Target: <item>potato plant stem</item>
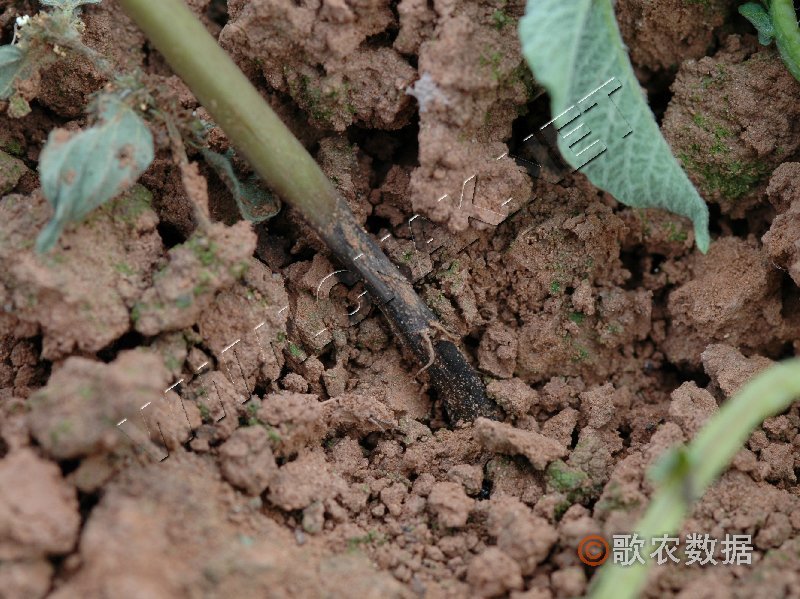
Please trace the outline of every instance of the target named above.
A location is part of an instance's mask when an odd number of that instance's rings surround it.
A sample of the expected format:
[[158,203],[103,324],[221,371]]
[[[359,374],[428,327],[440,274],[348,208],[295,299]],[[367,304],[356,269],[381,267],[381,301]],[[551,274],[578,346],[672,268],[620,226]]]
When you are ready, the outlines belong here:
[[800,29],[798,23],[793,0],[771,0],[769,10],[775,33],[776,42],[782,58],[787,67],[795,78],[800,82]]
[[480,415],[492,416],[497,408],[487,397],[481,379],[452,342],[433,340],[435,317],[397,268],[386,257],[375,242],[358,224],[346,203],[311,156],[278,117],[242,72],[181,0],[118,0],[124,10],[139,26],[255,170],[280,197],[297,209],[326,243],[333,253],[347,268],[361,276],[375,301],[379,304],[395,331],[423,365],[428,363],[434,349],[435,361],[428,370],[432,384],[442,398],[451,421],[470,421]]
[[784,411],[800,396],[800,359],[795,358],[771,367],[749,381],[712,416],[689,445],[670,454],[674,458],[682,454],[682,459],[662,460],[655,468],[661,467],[661,485],[654,495],[646,512],[636,528],[636,533],[646,543],[641,555],[645,562],[624,566],[608,561],[593,580],[589,595],[590,599],[633,599],[643,589],[652,560],[648,555],[652,550],[651,539],[678,533],[684,520],[693,504],[728,466],[755,428],[768,418]]

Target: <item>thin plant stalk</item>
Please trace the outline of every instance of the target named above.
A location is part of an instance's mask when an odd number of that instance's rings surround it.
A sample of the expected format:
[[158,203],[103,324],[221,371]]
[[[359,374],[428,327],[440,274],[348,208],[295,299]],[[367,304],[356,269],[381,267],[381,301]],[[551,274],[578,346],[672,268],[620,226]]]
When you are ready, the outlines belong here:
[[[786,410],[800,395],[800,359],[795,358],[771,367],[751,380],[721,407],[687,447],[671,451],[656,467],[662,482],[643,517],[636,528],[636,534],[648,546],[651,539],[678,533],[694,501],[700,497],[725,469],[756,427],[766,419]],[[608,561],[593,580],[589,596],[593,599],[633,599],[643,589],[652,559],[643,551],[644,565],[638,562],[625,566]]]
[[344,200],[311,156],[279,118],[233,61],[181,0],[118,0],[120,4],[188,86],[235,146],[270,187],[284,200],[297,209],[326,243],[338,260],[348,269],[360,275],[375,302],[379,304],[390,324],[422,366],[432,363],[428,370],[431,383],[441,397],[451,421],[471,421],[479,415],[490,416],[496,414],[496,405],[487,398],[481,379],[452,342],[445,340],[435,341],[436,317],[415,292],[411,284],[387,258],[372,238],[361,228]]
[[795,78],[800,82],[800,29],[798,23],[793,0],[770,0],[769,11],[773,25],[777,45],[782,58],[787,67]]

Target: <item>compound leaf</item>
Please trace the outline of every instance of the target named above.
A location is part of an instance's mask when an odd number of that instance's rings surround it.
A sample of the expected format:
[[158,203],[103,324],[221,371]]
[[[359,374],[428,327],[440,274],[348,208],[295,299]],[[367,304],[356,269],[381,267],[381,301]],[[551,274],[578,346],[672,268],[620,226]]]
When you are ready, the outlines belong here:
[[114,95],[105,95],[98,98],[95,105],[97,116],[96,123],[91,127],[74,134],[62,129],[52,130],[40,157],[39,167],[42,191],[55,210],[53,218],[37,239],[37,251],[43,252],[52,248],[67,223],[81,220],[90,212],[131,186],[151,163],[154,156],[152,135],[143,120],[127,105]]
[[616,22],[611,0],[528,0],[526,14],[519,22],[519,32],[523,53],[535,77],[549,92],[554,120],[552,126],[558,131],[558,146],[565,160],[575,169],[579,169],[598,187],[607,191],[624,204],[635,207],[665,209],[693,220],[697,247],[705,253],[710,242],[707,207],[673,155],[661,133],[632,69]]

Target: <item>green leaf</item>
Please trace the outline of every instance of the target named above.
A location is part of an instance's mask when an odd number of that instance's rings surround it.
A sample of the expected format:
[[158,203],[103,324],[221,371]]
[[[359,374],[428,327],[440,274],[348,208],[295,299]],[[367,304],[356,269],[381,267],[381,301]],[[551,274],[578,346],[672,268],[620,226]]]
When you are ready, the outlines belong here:
[[14,82],[21,76],[26,67],[26,54],[17,45],[8,45],[4,46],[0,46],[0,99],[8,99],[15,91]]
[[[633,207],[660,208],[688,217],[693,221],[697,245],[701,251],[706,252],[710,241],[707,207],[673,155],[662,135],[632,69],[617,26],[611,0],[528,0],[526,14],[519,22],[519,32],[523,53],[535,77],[550,93],[552,114],[557,117],[549,130],[558,129],[558,146],[565,160],[574,168],[586,174],[593,184],[611,193],[620,202]],[[577,139],[587,132],[592,133],[576,143]]]
[[759,42],[763,45],[769,45],[773,40],[775,36],[775,30],[770,16],[762,4],[751,2],[739,7],[738,12],[748,20],[757,29]]
[[94,209],[133,185],[154,159],[153,138],[147,126],[133,110],[114,95],[102,95],[94,104],[98,120],[92,127],[74,134],[62,129],[52,131],[41,153],[39,167],[42,191],[55,210],[53,218],[37,239],[37,251],[47,251],[55,244],[64,226],[69,222],[79,221]]
[[44,6],[59,8],[66,10],[73,10],[78,7],[85,4],[98,4],[103,0],[40,0],[40,3]]
[[205,148],[200,149],[206,161],[215,171],[234,197],[236,202],[243,217],[253,222],[259,223],[275,216],[280,211],[280,202],[273,194],[259,186],[257,177],[253,176],[247,181],[243,182],[238,179],[231,163],[233,153],[230,149],[226,156]]

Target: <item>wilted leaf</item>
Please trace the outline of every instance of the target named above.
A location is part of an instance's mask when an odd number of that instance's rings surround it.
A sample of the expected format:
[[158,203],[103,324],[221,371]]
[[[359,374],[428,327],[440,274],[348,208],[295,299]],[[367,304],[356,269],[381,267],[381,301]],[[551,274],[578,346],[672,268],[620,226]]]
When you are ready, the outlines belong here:
[[215,171],[234,197],[243,217],[250,221],[258,223],[275,216],[280,211],[280,201],[271,193],[261,188],[256,177],[244,182],[240,181],[235,173],[229,157],[203,148],[202,153],[206,161]]
[[[559,129],[558,146],[566,161],[574,168],[579,169],[597,186],[613,194],[616,199],[629,206],[665,209],[688,217],[693,220],[697,246],[705,253],[709,244],[707,207],[673,155],[662,135],[633,72],[617,26],[611,0],[528,0],[526,15],[520,20],[519,31],[524,55],[536,78],[549,92],[555,127]],[[589,159],[604,147],[608,148],[595,159]]]
[[147,126],[135,112],[115,96],[106,94],[97,100],[97,121],[92,127],[74,134],[62,129],[57,129],[50,133],[47,143],[41,153],[39,167],[42,191],[55,210],[53,218],[37,239],[37,251],[47,251],[55,244],[63,228],[68,222],[81,220],[91,211],[131,186],[151,163],[154,156],[152,136]]
[[22,74],[26,67],[26,53],[21,50],[15,45],[0,46],[0,99],[7,99],[15,92],[14,83]]

